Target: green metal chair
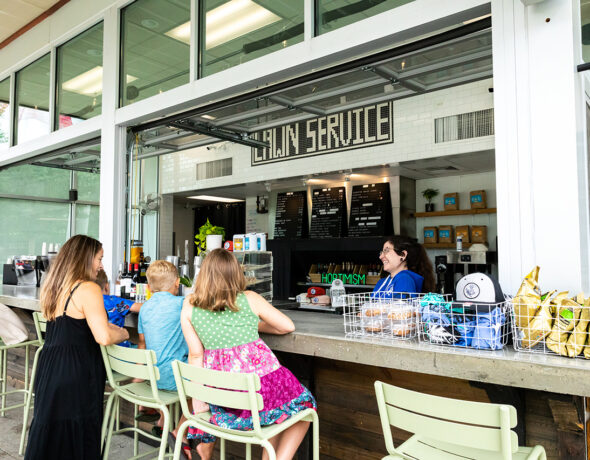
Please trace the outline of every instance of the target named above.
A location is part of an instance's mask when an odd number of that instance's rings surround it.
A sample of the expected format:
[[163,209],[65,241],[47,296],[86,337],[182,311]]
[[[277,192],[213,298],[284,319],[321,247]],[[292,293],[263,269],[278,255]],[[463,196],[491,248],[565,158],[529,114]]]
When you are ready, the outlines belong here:
[[[21,437],[19,449],[19,455],[23,455],[25,443],[26,434],[28,430],[28,422],[32,401],[36,371],[39,356],[44,344],[44,335],[46,331],[47,321],[40,312],[33,312],[33,318],[37,336],[37,340],[39,347],[35,353],[31,373],[31,379],[25,387],[26,392],[25,399],[23,419],[23,424],[21,432]],[[28,370],[28,362],[26,367]]]
[[[167,456],[166,451],[168,434],[171,430],[171,422],[177,422],[179,395],[175,392],[158,390],[159,371],[155,365],[157,361],[154,350],[135,349],[112,345],[108,346],[100,346],[106,370],[108,382],[113,390],[108,398],[102,430],[103,440],[106,436],[103,452],[103,459],[108,459],[112,435],[127,432],[134,432],[134,455],[129,460],[143,457],[158,452],[158,459],[161,460]],[[114,431],[115,418],[111,413],[120,398],[133,403],[136,407],[135,411],[137,416],[137,405],[141,405],[162,411],[164,418],[164,423],[161,439],[139,428],[136,420],[134,425]],[[139,435],[161,442],[159,448],[138,454]],[[127,381],[122,381],[115,377],[116,373],[125,377]],[[128,382],[129,379],[142,379],[142,382]],[[167,406],[172,406],[172,415],[170,411]],[[181,442],[176,443],[180,446]]]
[[[316,411],[312,409],[307,409],[298,413],[279,424],[261,427],[260,423],[259,412],[263,407],[262,396],[256,392],[260,389],[260,378],[254,373],[233,373],[210,370],[197,367],[175,360],[172,365],[183,413],[187,420],[178,428],[178,439],[182,438],[190,425],[220,438],[220,459],[225,460],[225,440],[237,442],[246,444],[246,460],[251,460],[251,444],[260,445],[267,450],[270,460],[276,460],[276,455],[274,449],[268,440],[300,421],[308,421],[312,423],[313,437],[313,460],[319,460],[319,421]],[[225,407],[251,411],[253,419],[254,430],[250,431],[245,431],[222,428],[209,422],[212,413],[208,412],[193,415],[186,398],[194,398],[204,402]],[[178,460],[180,456],[181,443],[176,443],[174,454],[174,460]]]
[[[510,430],[517,425],[516,409],[512,406],[459,400],[424,394],[376,381],[375,387],[380,416],[388,455],[383,460],[403,459],[438,460],[464,459],[468,458],[482,460],[517,460],[534,459],[547,460],[544,448],[538,445],[533,448],[518,446],[517,434]],[[415,434],[396,448],[392,442],[391,425]]]

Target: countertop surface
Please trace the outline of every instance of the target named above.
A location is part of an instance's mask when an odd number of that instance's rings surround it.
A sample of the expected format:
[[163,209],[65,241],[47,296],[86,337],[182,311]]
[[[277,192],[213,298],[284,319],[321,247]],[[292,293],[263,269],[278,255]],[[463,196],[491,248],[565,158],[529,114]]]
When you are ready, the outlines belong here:
[[[483,382],[590,397],[590,360],[565,358],[559,356],[520,352],[516,352],[509,346],[497,351],[479,350],[440,346],[411,340],[391,340],[347,337],[344,331],[342,315],[294,310],[282,310],[295,322],[296,332],[284,336],[264,335],[264,340],[274,350],[362,364]],[[34,287],[0,286],[0,302],[15,307],[31,310],[38,310],[38,289]],[[137,321],[136,315],[129,315],[125,325],[134,326]],[[290,304],[275,302],[279,306],[286,306]]]

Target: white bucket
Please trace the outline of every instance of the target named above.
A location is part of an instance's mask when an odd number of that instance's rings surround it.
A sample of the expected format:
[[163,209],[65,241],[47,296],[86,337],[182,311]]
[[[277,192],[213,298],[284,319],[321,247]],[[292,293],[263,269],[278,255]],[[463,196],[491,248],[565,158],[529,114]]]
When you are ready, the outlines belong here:
[[206,250],[209,251],[222,247],[222,235],[207,235],[206,238]]

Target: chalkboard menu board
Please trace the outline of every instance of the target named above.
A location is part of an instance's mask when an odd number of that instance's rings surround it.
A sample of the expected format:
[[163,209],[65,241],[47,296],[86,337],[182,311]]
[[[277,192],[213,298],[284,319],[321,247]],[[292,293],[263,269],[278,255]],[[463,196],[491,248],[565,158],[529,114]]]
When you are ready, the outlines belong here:
[[393,223],[389,183],[378,183],[374,184],[357,185],[352,187],[351,209],[348,236],[353,237],[386,236],[393,233]]
[[275,220],[274,239],[296,238],[302,238],[307,237],[308,222],[307,213],[307,191],[296,191],[296,192],[277,193],[277,202]]
[[312,208],[310,237],[319,239],[324,238],[337,238],[345,236],[346,230],[346,195],[344,187],[336,187],[332,188],[318,189],[312,191]]

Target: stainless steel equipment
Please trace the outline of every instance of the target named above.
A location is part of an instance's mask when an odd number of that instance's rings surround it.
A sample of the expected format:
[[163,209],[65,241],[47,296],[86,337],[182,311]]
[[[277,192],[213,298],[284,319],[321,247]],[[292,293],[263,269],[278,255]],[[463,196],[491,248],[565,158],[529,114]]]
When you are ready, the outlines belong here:
[[[460,251],[454,250],[447,251],[446,258],[447,260],[445,277],[449,282],[453,282],[453,288],[463,276],[476,272],[480,272],[492,274],[492,266],[497,262],[497,253],[493,251],[487,251],[486,246],[480,245],[482,250],[467,250]],[[453,292],[448,290],[449,287],[447,283],[447,292]]]
[[17,278],[17,285],[37,286],[36,256],[22,256],[20,257],[15,257],[14,262],[15,270]]

